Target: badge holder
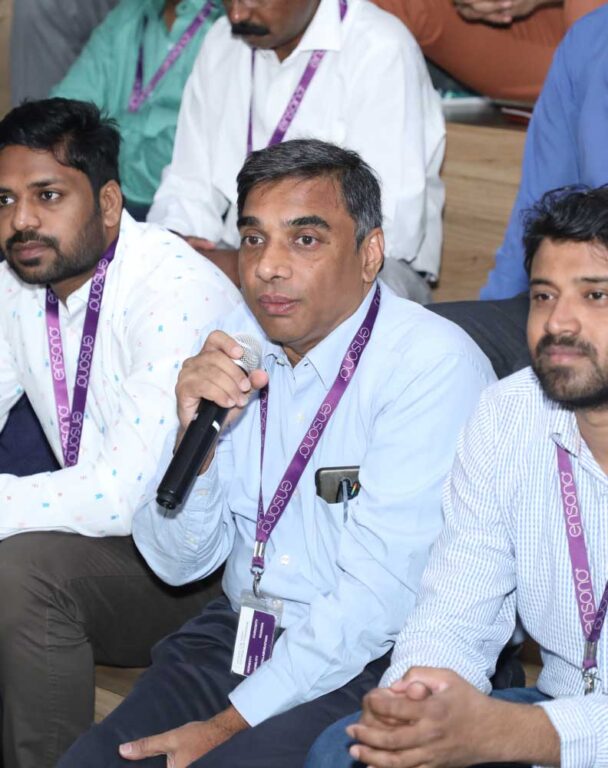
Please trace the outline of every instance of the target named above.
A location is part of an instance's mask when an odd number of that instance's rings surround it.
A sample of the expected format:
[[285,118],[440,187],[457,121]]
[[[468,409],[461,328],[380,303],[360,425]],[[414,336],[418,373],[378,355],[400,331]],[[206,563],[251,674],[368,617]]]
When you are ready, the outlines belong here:
[[231,669],[233,673],[246,677],[253,673],[260,665],[271,657],[275,641],[279,632],[283,608],[283,601],[279,599],[257,595],[248,590],[241,593],[241,606]]

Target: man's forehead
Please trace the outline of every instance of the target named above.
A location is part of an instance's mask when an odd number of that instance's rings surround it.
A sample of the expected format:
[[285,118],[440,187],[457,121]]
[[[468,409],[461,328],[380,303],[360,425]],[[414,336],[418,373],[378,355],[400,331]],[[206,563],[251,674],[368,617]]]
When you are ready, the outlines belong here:
[[272,209],[277,210],[294,209],[294,216],[297,209],[314,213],[318,215],[329,212],[338,213],[342,211],[346,211],[339,182],[333,177],[326,174],[313,177],[285,177],[280,179],[260,182],[249,191],[243,207],[243,215],[255,215],[253,211],[259,209]]
[[9,145],[0,149],[0,185],[5,186],[5,181],[22,182],[29,183],[38,179],[51,178],[66,181],[77,181],[81,178],[86,181],[86,177],[83,172],[62,163],[53,151],[44,149],[36,149],[18,145]]

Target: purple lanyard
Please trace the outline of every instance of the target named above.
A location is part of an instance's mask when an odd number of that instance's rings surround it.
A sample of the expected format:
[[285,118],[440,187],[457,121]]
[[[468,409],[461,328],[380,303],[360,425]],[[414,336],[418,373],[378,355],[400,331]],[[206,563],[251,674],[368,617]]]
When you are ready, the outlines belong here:
[[585,646],[582,670],[586,695],[595,691],[597,675],[597,644],[601,635],[608,607],[608,583],[607,583],[597,611],[591,576],[591,572],[580,511],[580,507],[570,457],[563,448],[557,446],[557,458],[561,493],[571,565],[580,620],[585,640]]
[[[309,61],[301,78],[267,146],[272,146],[282,142],[298,111],[308,89],[325,55],[326,50],[315,50],[311,55]],[[255,49],[252,49],[251,64],[251,90],[247,142],[247,155],[251,154],[253,147],[253,90],[255,63]],[[340,14],[341,20],[344,20],[348,8],[347,0],[339,0]]]
[[259,596],[259,583],[265,568],[265,547],[290,500],[306,467],[343,395],[351,381],[360,361],[363,352],[370,338],[377,316],[380,304],[381,293],[378,285],[363,323],[352,340],[342,361],[339,372],[328,393],[318,410],[279,483],[266,512],[264,510],[261,482],[263,467],[268,408],[268,386],[260,391],[261,450],[260,471],[260,484],[255,546],[252,560],[251,571],[254,577],[254,593]]
[[74,466],[78,461],[87,395],[88,391],[94,349],[107,270],[114,257],[117,241],[115,240],[100,259],[91,282],[78,360],[71,409],[68,394],[59,316],[58,299],[51,287],[47,285],[46,298],[46,322],[49,353],[57,415],[65,467]]
[[[193,38],[199,29],[205,23],[215,6],[214,0],[208,0],[199,12],[175,45],[173,45],[166,57],[145,88],[143,88],[144,55],[143,40],[140,45],[139,50],[135,80],[127,109],[132,113],[137,112],[152,93],[165,75],[179,58],[183,51]],[[144,33],[148,22],[147,17],[144,21]]]

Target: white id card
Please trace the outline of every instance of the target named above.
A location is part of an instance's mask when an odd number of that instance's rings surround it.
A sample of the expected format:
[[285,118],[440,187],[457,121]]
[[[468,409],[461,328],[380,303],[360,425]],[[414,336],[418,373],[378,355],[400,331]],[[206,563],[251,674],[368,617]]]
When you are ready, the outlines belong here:
[[264,662],[271,657],[275,640],[279,631],[283,605],[282,601],[278,599],[267,597],[256,598],[252,591],[244,591],[241,596],[241,605],[231,671],[242,676],[247,676],[251,674]]

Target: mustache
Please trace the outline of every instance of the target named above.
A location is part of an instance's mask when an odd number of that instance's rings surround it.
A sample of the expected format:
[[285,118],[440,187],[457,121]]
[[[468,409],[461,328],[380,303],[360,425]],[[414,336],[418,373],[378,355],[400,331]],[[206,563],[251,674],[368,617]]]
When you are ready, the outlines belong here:
[[231,27],[232,34],[236,36],[256,36],[261,37],[269,34],[271,32],[268,28],[261,25],[252,24],[247,22],[235,22]]
[[16,233],[7,240],[5,244],[5,248],[7,252],[10,252],[14,245],[19,244],[34,243],[38,243],[54,249],[58,251],[59,244],[56,238],[42,235],[33,230],[23,230]]
[[577,337],[567,336],[560,337],[553,334],[547,334],[538,341],[535,351],[537,357],[544,353],[550,347],[555,346],[572,348],[593,359],[597,357],[595,348],[589,343]]

